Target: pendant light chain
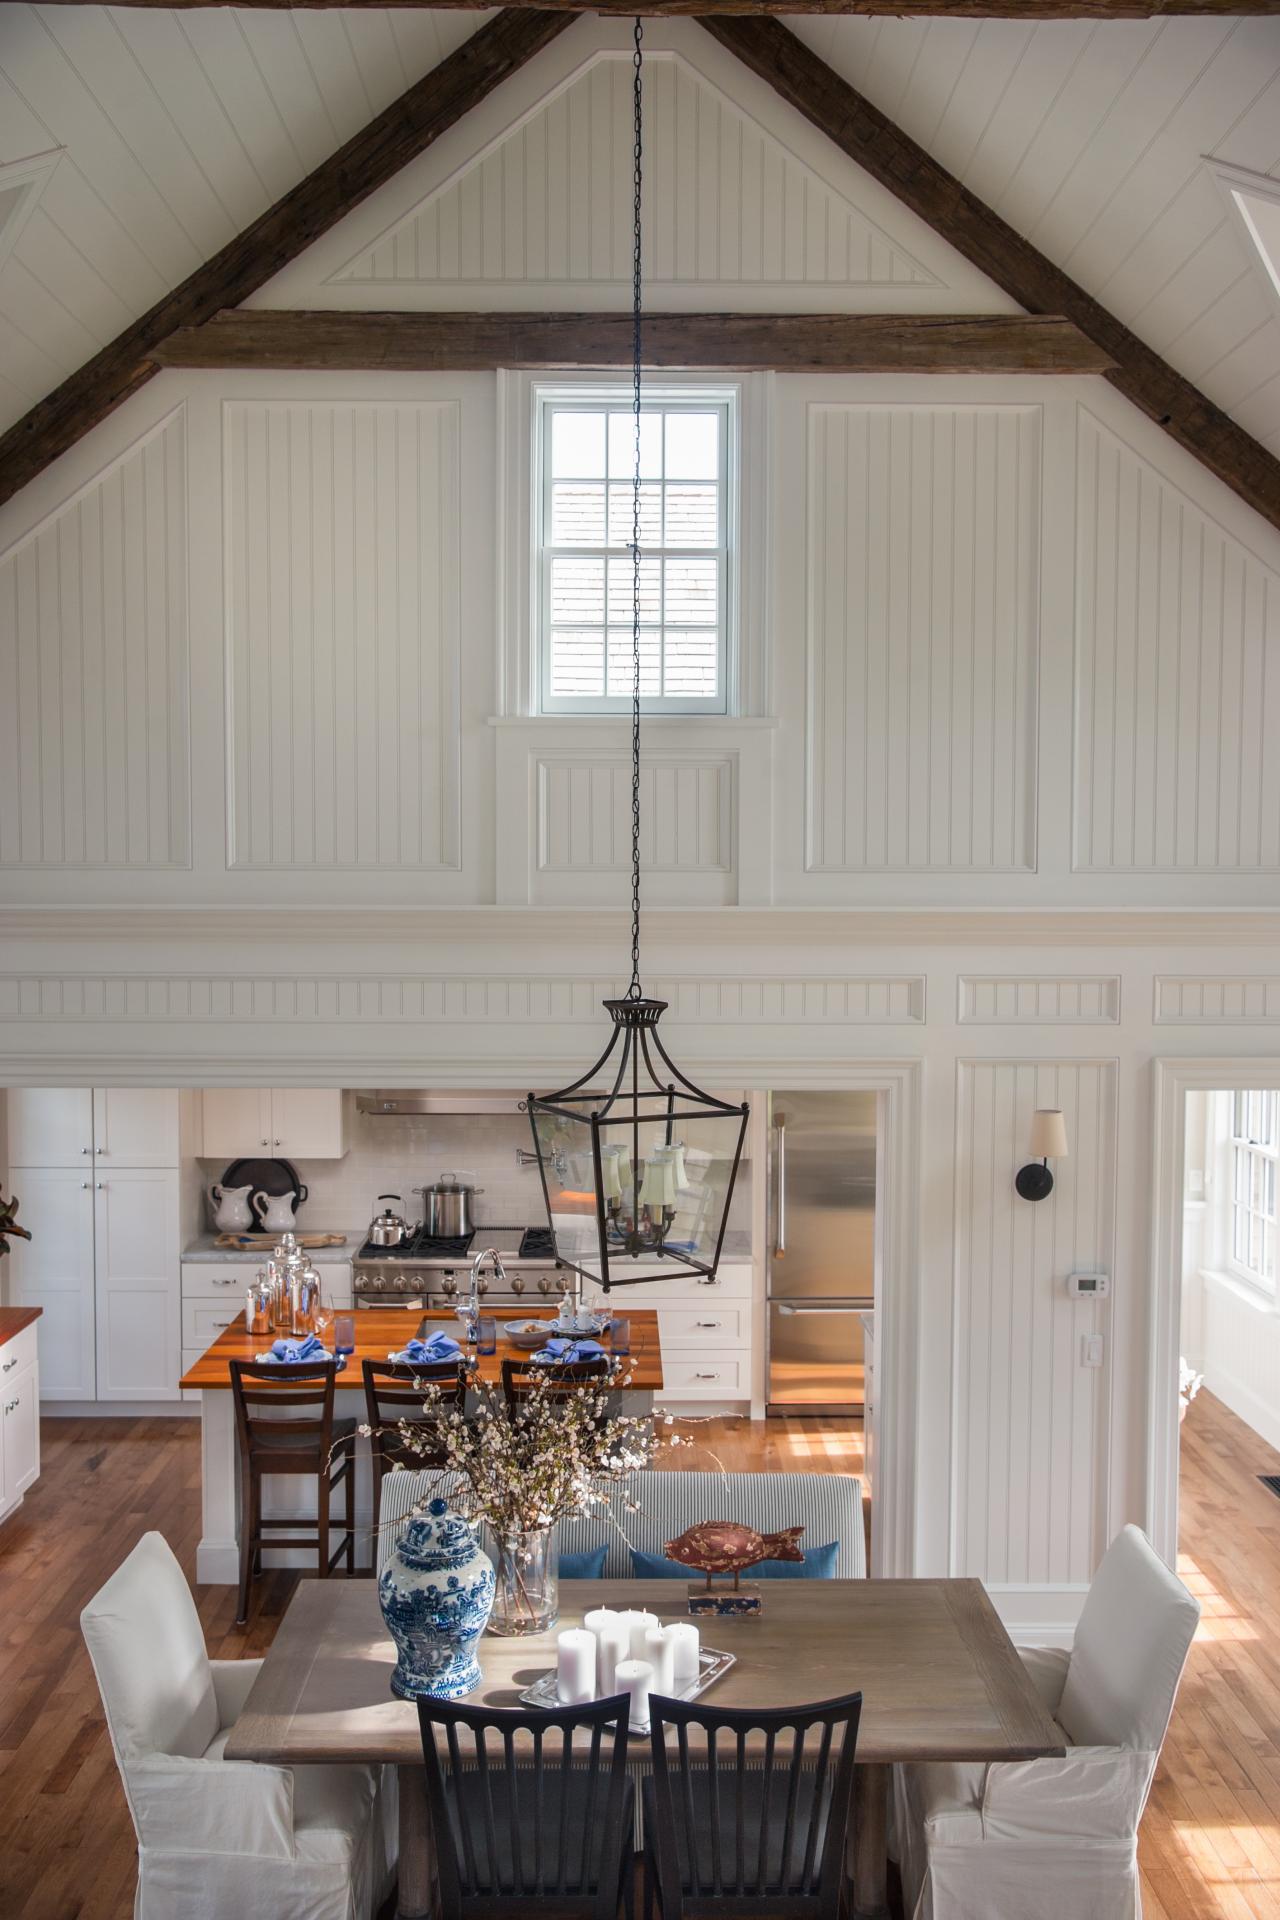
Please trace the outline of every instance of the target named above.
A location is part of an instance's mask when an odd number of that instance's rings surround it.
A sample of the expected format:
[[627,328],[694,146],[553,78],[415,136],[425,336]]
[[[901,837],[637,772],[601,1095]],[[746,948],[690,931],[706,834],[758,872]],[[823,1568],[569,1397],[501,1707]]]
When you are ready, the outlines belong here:
[[634,454],[632,543],[633,577],[632,798],[632,974],[627,998],[642,998],[640,975],[640,711],[641,689],[641,370],[642,342],[642,19],[636,16],[633,29],[634,183],[633,210],[633,336],[632,345]]

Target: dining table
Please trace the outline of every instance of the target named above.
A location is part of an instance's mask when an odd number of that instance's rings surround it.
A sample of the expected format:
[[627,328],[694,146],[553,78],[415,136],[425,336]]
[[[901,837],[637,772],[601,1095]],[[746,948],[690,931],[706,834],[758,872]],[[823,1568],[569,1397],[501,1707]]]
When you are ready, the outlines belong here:
[[[734,1663],[703,1697],[709,1706],[770,1708],[797,1706],[860,1690],[864,1698],[857,1740],[850,1836],[854,1910],[858,1920],[887,1917],[887,1830],[891,1769],[895,1763],[917,1761],[1004,1761],[1063,1756],[1062,1735],[1038,1696],[981,1581],[965,1578],[783,1581],[767,1582],[758,1615],[699,1619],[704,1644],[734,1655]],[[384,1626],[374,1581],[308,1580],[298,1587],[227,1743],[226,1758],[279,1764],[356,1763],[394,1765],[399,1783],[399,1870],[397,1920],[426,1920],[433,1911],[433,1871],[417,1708],[390,1693],[396,1650]],[[488,1707],[518,1707],[522,1690],[556,1665],[556,1634],[599,1606],[652,1611],[664,1623],[688,1617],[688,1587],[673,1580],[562,1581],[558,1623],[543,1633],[515,1638],[486,1635],[480,1644],[481,1685],[469,1698]],[[632,1735],[632,1766],[648,1771],[650,1739]]]

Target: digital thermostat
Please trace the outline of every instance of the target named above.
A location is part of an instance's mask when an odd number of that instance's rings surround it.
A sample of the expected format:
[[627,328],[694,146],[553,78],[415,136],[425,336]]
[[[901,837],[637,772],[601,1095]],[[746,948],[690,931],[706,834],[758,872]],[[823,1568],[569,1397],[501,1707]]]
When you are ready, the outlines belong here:
[[1110,1290],[1110,1279],[1108,1274],[1102,1273],[1073,1272],[1069,1275],[1067,1281],[1067,1290],[1071,1296],[1086,1298],[1099,1298],[1108,1297]]

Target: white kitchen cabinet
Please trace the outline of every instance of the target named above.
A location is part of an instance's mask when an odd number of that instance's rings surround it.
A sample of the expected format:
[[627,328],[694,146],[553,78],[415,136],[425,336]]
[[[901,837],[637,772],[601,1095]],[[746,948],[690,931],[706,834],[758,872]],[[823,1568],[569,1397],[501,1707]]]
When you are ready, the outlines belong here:
[[10,1304],[41,1307],[41,1395],[48,1400],[91,1400],[95,1398],[95,1316],[94,1191],[90,1163],[74,1169],[52,1167],[24,1170],[15,1185],[21,1200],[21,1218],[33,1233],[32,1241],[14,1240],[7,1263],[10,1270]]
[[93,1146],[93,1094],[90,1088],[10,1088],[7,1097],[8,1133],[8,1160],[10,1169],[72,1167],[83,1169],[92,1164]]
[[147,1088],[45,1088],[8,1091],[9,1161],[11,1168],[91,1168],[95,1163],[108,1161],[114,1166],[177,1167],[179,1160],[179,1090]]
[[347,1152],[344,1097],[341,1090],[216,1088],[203,1091],[204,1154],[207,1158],[228,1160],[265,1153],[295,1159],[338,1159]]
[[6,1513],[21,1500],[22,1496],[38,1477],[40,1461],[39,1409],[39,1385],[37,1371],[32,1367],[19,1374],[13,1384],[0,1388],[0,1441],[3,1457],[0,1466],[0,1513]]
[[95,1231],[97,1396],[98,1400],[177,1400],[181,1350],[178,1174],[167,1169],[113,1168],[95,1183]]

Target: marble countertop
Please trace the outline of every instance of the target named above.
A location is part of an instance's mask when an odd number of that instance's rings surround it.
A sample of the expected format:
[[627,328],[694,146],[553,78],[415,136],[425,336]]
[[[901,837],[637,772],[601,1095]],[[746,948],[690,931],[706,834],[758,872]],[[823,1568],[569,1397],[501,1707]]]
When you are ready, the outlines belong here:
[[[247,1249],[216,1246],[217,1233],[210,1232],[199,1235],[184,1248],[181,1258],[184,1263],[201,1263],[220,1264],[241,1262],[251,1266],[262,1264],[270,1255],[278,1237],[267,1233],[261,1236],[261,1244]],[[304,1233],[346,1233],[346,1244],[306,1250],[308,1259],[316,1266],[349,1263],[367,1237],[367,1227],[358,1228],[307,1226],[299,1230]]]

